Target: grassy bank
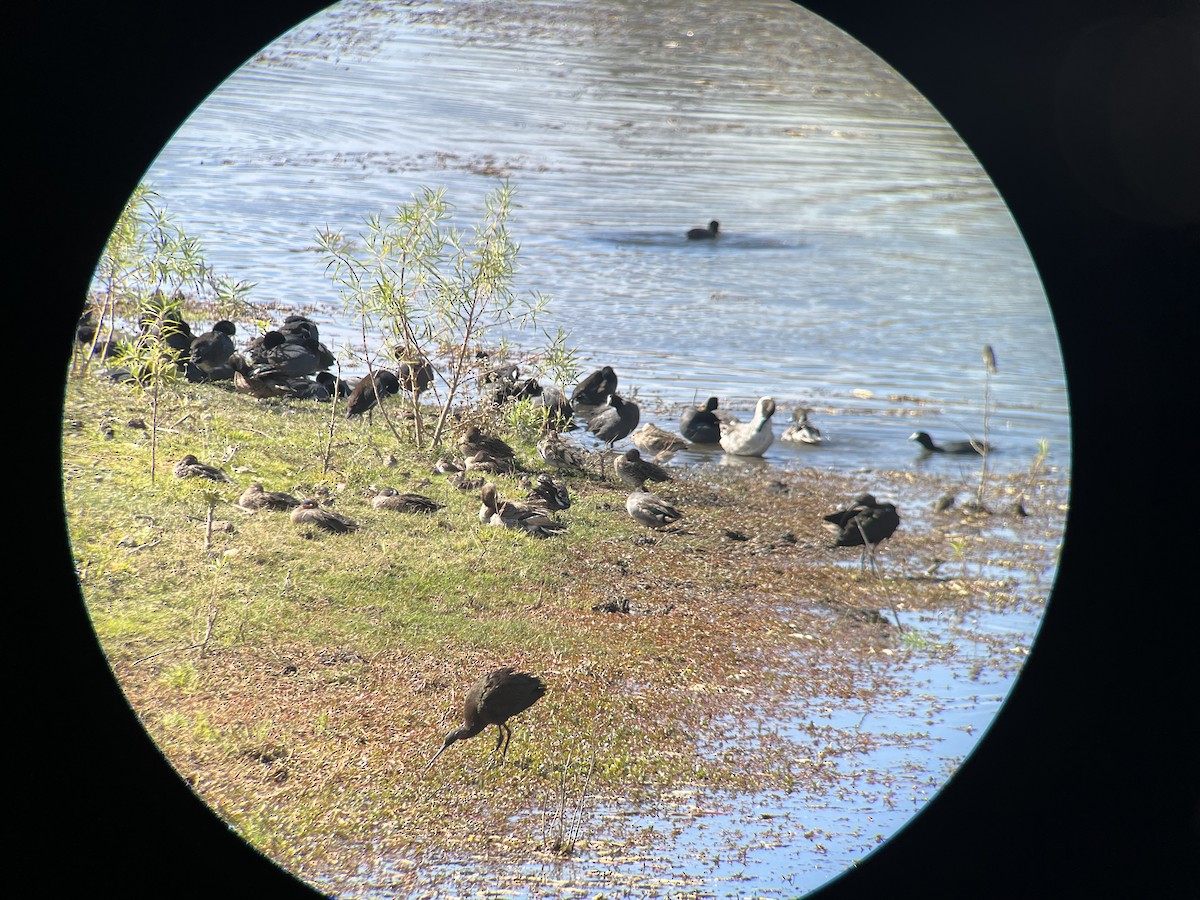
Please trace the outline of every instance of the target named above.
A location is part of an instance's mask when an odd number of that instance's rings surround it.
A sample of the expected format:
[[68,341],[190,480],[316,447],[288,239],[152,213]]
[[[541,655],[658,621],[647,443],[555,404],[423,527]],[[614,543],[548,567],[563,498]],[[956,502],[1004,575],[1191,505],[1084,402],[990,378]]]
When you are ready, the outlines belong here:
[[[479,491],[461,492],[431,469],[438,455],[397,440],[380,419],[346,422],[324,403],[253,399],[221,386],[184,384],[163,399],[153,482],[146,402],[127,388],[91,375],[68,382],[63,429],[65,507],[83,598],[119,682],[156,744],[201,798],[265,853],[303,875],[353,870],[367,860],[429,861],[459,854],[569,854],[606,840],[592,811],[619,800],[652,803],[673,791],[844,790],[829,759],[855,753],[854,738],[813,729],[789,740],[755,726],[769,719],[776,696],[826,703],[892,687],[873,659],[938,651],[922,641],[923,617],[1026,601],[1001,573],[1052,570],[1068,488],[1060,472],[988,477],[996,511],[1023,495],[1028,518],[932,512],[932,501],[949,486],[936,475],[878,472],[852,479],[812,469],[789,472],[710,465],[672,468],[676,479],[655,489],[685,511],[685,532],[663,535],[635,524],[624,512],[625,487],[596,474],[567,477],[573,497],[565,533],[543,541],[478,523]],[[493,732],[450,748],[429,772],[424,766],[459,719],[463,694],[478,676],[502,663],[538,672],[550,687],[545,699],[517,719],[506,763],[492,764]],[[820,517],[864,490],[923,501],[901,505],[902,528],[882,550],[883,579],[859,572],[857,550],[831,550]],[[292,525],[285,512],[243,512],[235,502],[250,482],[311,497],[361,523],[354,534],[331,535]],[[428,495],[446,506],[430,517],[375,510],[368,500],[384,485]],[[187,452],[225,469],[233,483],[173,478],[172,465]],[[546,470],[530,444],[508,434],[529,472]],[[493,476],[505,497],[522,496],[516,476]]]

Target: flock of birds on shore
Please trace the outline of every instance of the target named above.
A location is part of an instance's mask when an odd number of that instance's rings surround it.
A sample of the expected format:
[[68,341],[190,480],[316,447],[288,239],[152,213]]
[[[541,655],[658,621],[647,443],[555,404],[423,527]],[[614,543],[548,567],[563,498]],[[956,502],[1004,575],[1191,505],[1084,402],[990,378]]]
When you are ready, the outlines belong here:
[[[624,508],[633,521],[664,534],[677,530],[685,515],[670,501],[646,489],[647,483],[661,484],[673,478],[665,465],[676,452],[695,446],[717,447],[732,456],[761,457],[774,441],[772,421],[777,406],[771,397],[760,398],[748,423],[720,408],[717,396],[683,412],[677,433],[641,421],[639,404],[619,393],[617,373],[606,365],[579,381],[568,398],[561,389],[522,377],[518,365],[506,365],[488,372],[480,379],[496,404],[525,397],[546,408],[546,428],[536,447],[540,459],[556,472],[587,472],[608,469],[629,490]],[[232,382],[235,390],[255,397],[344,402],[346,418],[369,414],[383,398],[405,391],[417,397],[432,386],[435,372],[430,362],[397,350],[395,370],[377,367],[351,385],[331,372],[336,358],[321,342],[317,325],[305,315],[288,315],[280,326],[255,337],[239,352],[235,346],[236,325],[224,319],[197,336],[175,307],[164,304],[158,312],[142,316],[138,335],[101,334],[90,307],[81,317],[75,338],[96,357],[117,362],[106,374],[117,381],[138,380],[138,366],[122,364],[117,348],[155,342],[173,350],[180,374],[192,382]],[[458,438],[459,459],[439,459],[434,469],[461,490],[480,491],[479,523],[514,530],[539,539],[561,534],[568,526],[555,515],[571,507],[569,488],[558,474],[524,472],[513,448],[501,438],[468,424]],[[508,720],[529,708],[546,693],[546,683],[536,675],[502,666],[481,678],[466,693],[461,726],[449,733],[429,766],[454,742],[476,736],[491,724],[499,731],[496,748],[503,758],[512,735]],[[833,534],[834,547],[862,547],[861,565],[875,564],[874,549],[896,532],[901,519],[895,505],[864,492],[847,507],[824,516],[822,526]],[[257,481],[248,485],[237,502],[246,511],[286,511],[294,524],[336,534],[355,533],[360,524],[314,499],[266,489]],[[373,509],[431,515],[445,506],[431,498],[385,486],[370,500]],[[188,453],[174,465],[174,476],[233,483],[224,471]],[[991,448],[979,442],[935,443],[925,431],[911,436],[927,454],[986,454]],[[780,440],[809,444],[822,443],[821,431],[809,420],[810,409],[800,408]],[[488,474],[519,474],[528,494],[521,500],[503,498]],[[579,422],[604,450],[590,451],[567,435]],[[688,240],[717,239],[719,222],[687,232]],[[628,438],[633,446],[618,453],[613,446]]]

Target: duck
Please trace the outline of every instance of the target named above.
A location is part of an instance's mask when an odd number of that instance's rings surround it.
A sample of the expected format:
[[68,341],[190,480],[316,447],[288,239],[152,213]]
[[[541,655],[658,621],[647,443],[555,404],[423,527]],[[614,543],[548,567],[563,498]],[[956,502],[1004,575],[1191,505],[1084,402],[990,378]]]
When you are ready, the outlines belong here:
[[435,373],[432,364],[424,358],[402,357],[402,348],[398,348],[396,353],[398,360],[397,374],[401,389],[408,393],[418,397],[432,386]]
[[239,499],[238,506],[250,510],[268,509],[282,511],[290,510],[299,506],[302,501],[289,493],[274,491],[265,491],[261,482],[252,482],[243,493]]
[[990,445],[982,441],[952,441],[941,444],[935,444],[928,432],[919,431],[912,434],[909,439],[918,443],[923,449],[926,454],[933,453],[943,453],[957,455],[981,455],[993,449]]
[[769,397],[762,397],[757,402],[754,416],[749,423],[734,422],[722,424],[721,429],[720,446],[729,454],[739,456],[762,456],[773,442],[774,437],[771,420],[775,410],[775,402]]
[[680,433],[688,441],[698,444],[715,444],[720,442],[720,429],[721,421],[716,412],[719,402],[717,397],[708,397],[703,406],[686,409],[680,418]]
[[614,471],[619,480],[635,488],[643,487],[647,481],[656,482],[663,482],[671,480],[671,476],[665,469],[653,462],[642,459],[639,450],[635,448],[630,448],[614,459]]
[[480,521],[487,525],[521,531],[534,537],[545,538],[566,530],[566,525],[550,517],[543,509],[514,501],[501,499],[495,484],[487,481],[481,489],[481,506],[479,514]]
[[445,505],[423,495],[415,493],[402,493],[391,487],[382,487],[371,501],[372,507],[376,509],[415,513],[432,513],[442,509]]
[[636,487],[628,496],[626,502],[627,514],[637,522],[653,529],[660,529],[673,525],[684,517],[682,513],[672,504],[642,487]]
[[464,457],[463,464],[464,471],[473,472],[481,472],[491,474],[505,474],[512,473],[516,470],[515,459],[506,457],[497,458],[482,449],[469,456]]
[[196,456],[189,453],[184,456],[174,465],[173,470],[175,477],[183,479],[195,477],[224,482],[232,482],[231,478],[219,468],[200,462]]
[[232,371],[232,379],[235,390],[262,399],[291,395],[291,389],[287,386],[287,376],[277,376],[268,371],[261,370],[253,366],[242,354],[234,353],[227,362]]
[[719,222],[715,220],[711,220],[706,228],[692,228],[687,233],[688,240],[700,240],[713,239],[718,236],[719,228]]
[[633,400],[627,400],[614,393],[609,393],[605,403],[589,420],[587,429],[609,448],[616,442],[628,436],[638,424],[640,416],[639,406]]
[[400,381],[395,373],[386,369],[378,369],[360,378],[351,391],[347,399],[345,415],[347,419],[370,412],[375,408],[381,398],[397,394],[400,389]]
[[808,420],[808,415],[812,409],[800,408],[793,412],[795,424],[788,426],[781,435],[781,440],[793,443],[818,444],[823,440],[820,430]]
[[531,505],[538,506],[547,511],[560,511],[569,509],[572,503],[567,486],[565,482],[546,473],[537,474],[536,481],[531,485],[526,499]]
[[654,457],[657,462],[664,462],[668,460],[677,452],[688,448],[689,444],[687,440],[652,423],[646,423],[631,434],[631,441],[636,447]]
[[872,494],[865,493],[858,496],[850,507],[836,511],[823,517],[823,526],[835,535],[835,547],[846,547],[861,546],[863,550],[860,562],[864,568],[869,553],[874,562],[874,549],[878,544],[892,536],[900,525],[900,517],[896,506],[891,502],[879,503]]
[[479,490],[485,482],[484,477],[470,477],[464,472],[460,471],[450,473],[447,478],[447,482],[459,491],[468,492],[473,492]]
[[589,466],[589,454],[587,450],[572,440],[562,435],[554,428],[549,428],[535,446],[541,460],[556,469],[586,470]]
[[496,461],[515,460],[515,450],[501,438],[485,433],[475,425],[468,425],[457,442],[465,457],[472,457],[481,451]]
[[331,533],[348,533],[356,531],[360,527],[357,522],[331,510],[323,508],[315,498],[309,498],[302,501],[290,514],[291,522],[296,525],[311,525]]
[[617,375],[611,366],[606,365],[590,374],[578,383],[574,389],[569,399],[572,406],[576,412],[585,415],[591,410],[604,404],[608,396],[617,392],[618,380]]
[[194,338],[190,345],[190,360],[210,380],[231,380],[234,372],[228,363],[236,348],[233,339],[236,333],[236,326],[230,320],[220,320],[215,322],[210,330]]

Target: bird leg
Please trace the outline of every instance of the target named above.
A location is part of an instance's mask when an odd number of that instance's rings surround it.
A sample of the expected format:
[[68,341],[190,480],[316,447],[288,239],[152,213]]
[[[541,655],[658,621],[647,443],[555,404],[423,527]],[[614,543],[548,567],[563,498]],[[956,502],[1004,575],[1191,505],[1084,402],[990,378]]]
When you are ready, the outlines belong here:
[[503,749],[501,755],[501,761],[503,762],[506,757],[507,752],[511,738],[511,726],[508,726],[507,723],[501,726],[504,730],[504,737],[505,737]]

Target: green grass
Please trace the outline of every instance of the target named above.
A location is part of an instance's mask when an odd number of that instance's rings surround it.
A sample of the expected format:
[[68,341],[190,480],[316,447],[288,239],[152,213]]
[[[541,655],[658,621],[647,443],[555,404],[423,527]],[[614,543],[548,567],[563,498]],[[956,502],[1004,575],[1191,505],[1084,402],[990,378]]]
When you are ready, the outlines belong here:
[[[382,420],[347,422],[325,403],[253,400],[218,385],[181,385],[163,398],[153,481],[147,403],[136,392],[93,375],[68,381],[64,402],[64,506],[84,602],[116,676],[150,735],[199,795],[257,848],[301,873],[356,868],[363,855],[418,854],[403,836],[425,834],[431,854],[470,852],[480,835],[506,834],[514,853],[560,838],[553,824],[569,773],[569,803],[647,798],[683,784],[714,791],[781,789],[799,779],[819,793],[805,762],[823,752],[821,735],[758,743],[733,756],[702,753],[698,740],[717,720],[749,723],[769,717],[773,695],[834,696],[873,668],[879,652],[922,656],[934,649],[919,616],[970,602],[1004,604],[1006,594],[971,578],[983,563],[1006,559],[1044,568],[1053,561],[981,520],[945,518],[906,508],[904,530],[882,553],[889,558],[885,586],[825,547],[819,516],[861,489],[854,481],[812,471],[790,474],[786,502],[758,481],[715,470],[660,486],[686,511],[686,534],[654,535],[624,515],[625,489],[595,475],[568,478],[574,505],[561,515],[569,530],[545,541],[479,524],[479,492],[461,493],[430,469],[453,445],[422,451],[394,437]],[[550,687],[546,698],[520,717],[505,766],[491,764],[494,731],[451,748],[428,773],[423,767],[460,716],[463,693],[474,679],[499,663],[542,673]],[[361,523],[354,534],[334,535],[294,526],[284,512],[246,513],[233,505],[250,481],[320,501]],[[988,488],[1025,491],[1045,527],[1056,528],[1062,487],[1047,470]],[[446,506],[428,517],[372,509],[369,499],[384,485],[429,495]],[[903,608],[904,636],[826,610],[880,607],[883,589]],[[529,431],[470,410],[469,416],[510,441],[529,470],[542,471]],[[232,485],[175,479],[172,465],[187,452],[226,469]],[[921,571],[931,558],[955,559],[963,573],[950,581],[903,577],[902,570]],[[619,597],[632,601],[635,615],[596,613],[592,606]],[[516,477],[496,476],[502,495],[521,496]],[[585,844],[603,826],[585,819],[579,836]],[[884,489],[912,476],[875,473]],[[728,526],[753,537],[742,543],[726,539]],[[828,790],[856,790],[829,775]]]

